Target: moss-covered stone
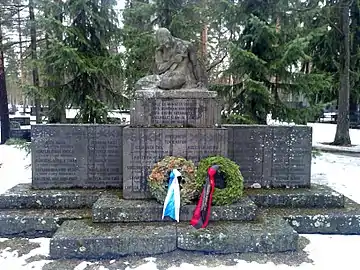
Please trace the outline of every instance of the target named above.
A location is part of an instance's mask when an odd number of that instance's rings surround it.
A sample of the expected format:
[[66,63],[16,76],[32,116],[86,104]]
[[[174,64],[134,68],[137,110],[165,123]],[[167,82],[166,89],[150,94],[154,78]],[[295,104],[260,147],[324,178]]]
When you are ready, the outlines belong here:
[[344,208],[320,209],[311,209],[297,208],[293,209],[285,208],[269,208],[264,211],[264,215],[269,216],[282,216],[298,233],[305,234],[327,234],[350,235],[360,235],[360,205],[346,198]]
[[59,227],[65,220],[70,220],[88,218],[92,215],[90,209],[84,209],[82,210],[4,210],[0,212],[0,237],[26,237],[30,238],[41,237],[51,237]]
[[313,186],[309,189],[302,188],[296,189],[247,189],[245,193],[255,202],[257,206],[266,207],[280,207],[303,208],[329,208],[344,207],[344,196],[328,187],[324,186],[316,185],[311,185]]
[[[115,195],[104,194],[93,206],[93,222],[102,222],[106,223],[111,222],[153,222],[162,221],[162,217],[163,205],[153,200],[124,200]],[[245,197],[240,199],[240,201],[235,204],[224,206],[213,206],[212,209],[211,220],[216,221],[228,221],[232,220],[239,221],[248,221],[256,219],[257,207],[249,198]],[[195,205],[186,205],[181,207],[180,220],[183,221],[190,221],[192,217]]]
[[152,255],[170,252],[176,250],[176,227],[173,223],[167,225],[163,223],[159,224],[154,223],[148,224],[93,224],[87,221],[81,220],[73,221],[65,221],[50,241],[50,256],[55,259],[64,258],[69,259],[73,258],[90,259],[106,259],[115,258],[128,255]]
[[40,190],[32,189],[30,184],[18,184],[3,194],[0,195],[0,209],[68,209],[87,208],[91,208],[93,204],[105,190],[70,189],[62,189]]
[[271,253],[291,251],[296,251],[298,243],[298,235],[282,218],[276,217],[266,218],[260,222],[232,223],[225,222],[223,223],[212,223],[205,229],[197,230],[188,225],[182,224],[178,226],[178,248],[185,250],[196,251],[225,254],[230,253],[243,253],[248,252],[267,253]]

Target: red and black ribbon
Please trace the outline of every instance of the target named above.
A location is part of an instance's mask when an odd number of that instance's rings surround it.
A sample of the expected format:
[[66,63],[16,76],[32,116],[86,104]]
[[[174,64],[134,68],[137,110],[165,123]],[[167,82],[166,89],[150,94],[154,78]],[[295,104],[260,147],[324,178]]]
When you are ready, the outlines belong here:
[[219,168],[219,166],[215,165],[208,169],[208,173],[204,187],[198,203],[194,211],[193,217],[192,218],[190,224],[197,229],[204,228],[206,228],[208,224],[210,217],[211,212],[212,198],[215,188],[215,176],[218,172]]

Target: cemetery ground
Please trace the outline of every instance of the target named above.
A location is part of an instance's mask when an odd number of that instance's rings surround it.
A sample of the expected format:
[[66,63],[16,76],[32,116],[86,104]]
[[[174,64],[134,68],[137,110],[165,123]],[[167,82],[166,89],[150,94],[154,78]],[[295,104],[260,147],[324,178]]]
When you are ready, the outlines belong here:
[[[360,261],[358,254],[360,249],[360,236],[318,235],[302,235],[300,252],[273,255],[249,254],[237,254],[217,256],[185,252],[175,252],[150,258],[128,257],[118,260],[91,262],[72,260],[65,260],[53,261],[48,258],[49,248],[49,239],[45,238],[31,239],[0,239],[0,266],[4,269],[57,269],[76,270],[107,269],[111,270],[120,269],[142,269],[146,270],[161,269],[181,270],[190,269],[220,269],[229,270],[244,269],[248,270],[297,269],[301,270],[312,269],[321,269],[342,267],[346,269],[358,269]],[[333,153],[324,152],[312,159],[312,182],[328,186],[360,204],[360,153],[345,154],[343,148],[343,152]],[[26,157],[25,153],[11,146],[1,145],[0,150],[0,194],[19,183],[31,183],[31,169],[27,167],[30,163],[30,157]],[[328,124],[313,124],[313,145],[317,146],[321,142],[330,142],[334,138],[336,125]],[[360,145],[360,130],[351,130],[351,137],[353,145]],[[359,146],[353,146],[353,150],[360,150]]]

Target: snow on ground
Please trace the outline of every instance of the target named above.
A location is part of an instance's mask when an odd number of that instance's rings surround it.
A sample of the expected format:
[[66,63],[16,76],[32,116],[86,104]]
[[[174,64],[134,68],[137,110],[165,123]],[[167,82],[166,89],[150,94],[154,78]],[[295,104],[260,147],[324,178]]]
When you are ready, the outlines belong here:
[[[336,124],[314,123],[307,124],[313,127],[313,144],[316,143],[329,143],[334,141],[336,130]],[[360,129],[350,129],[350,135],[352,145],[356,145],[360,146]]]
[[[172,270],[244,270],[318,270],[343,267],[350,270],[359,268],[360,260],[358,253],[360,249],[360,236],[349,236],[303,235],[310,243],[306,245],[300,255],[289,254],[285,255],[258,255],[249,258],[240,254],[221,256],[210,256],[195,254],[181,254],[175,260],[168,256],[159,256],[155,258],[139,259],[126,258],[122,260],[116,260],[100,262],[70,261],[51,261],[47,260],[49,245],[49,239],[20,240],[16,239],[0,239],[0,266],[6,270],[28,269],[41,270],[55,269],[78,270],[110,270],[121,269],[154,270],[158,268]],[[313,159],[312,172],[313,182],[329,186],[360,203],[360,159],[356,157],[326,153],[322,153],[321,155]],[[0,193],[19,183],[31,181],[31,170],[25,168],[30,162],[30,157],[26,157],[24,152],[11,146],[1,145],[0,151]],[[313,143],[324,142],[331,142],[335,134],[335,125],[327,124],[313,124]],[[360,130],[351,130],[351,138],[354,144],[360,144]]]
[[12,146],[0,145],[0,194],[10,188],[19,183],[27,183],[31,182],[31,168],[27,166],[31,165],[31,156],[26,156],[25,152]]

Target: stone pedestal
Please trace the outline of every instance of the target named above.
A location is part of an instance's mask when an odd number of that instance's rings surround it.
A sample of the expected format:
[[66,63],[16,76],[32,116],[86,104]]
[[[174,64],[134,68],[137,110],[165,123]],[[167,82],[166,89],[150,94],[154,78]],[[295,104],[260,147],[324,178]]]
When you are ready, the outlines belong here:
[[216,92],[202,89],[188,89],[186,90],[142,90],[136,91],[134,100],[131,107],[131,115],[130,119],[131,127],[199,127],[197,128],[214,127],[221,123],[220,115],[221,108]]
[[203,158],[216,155],[227,156],[227,129],[221,128],[142,128],[144,127],[134,128],[128,127],[123,129],[123,177],[123,197],[126,199],[138,199],[149,198],[150,196],[147,186],[147,178],[151,172],[152,167],[159,161],[166,156],[172,156],[183,157],[187,159],[192,160],[195,164]]

